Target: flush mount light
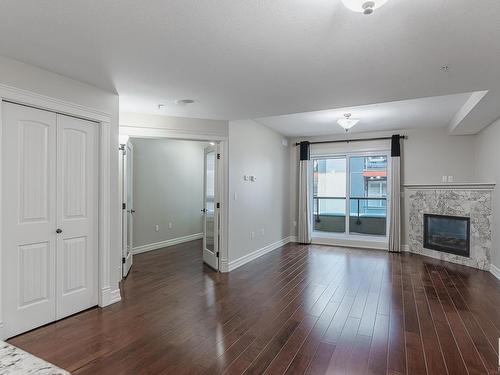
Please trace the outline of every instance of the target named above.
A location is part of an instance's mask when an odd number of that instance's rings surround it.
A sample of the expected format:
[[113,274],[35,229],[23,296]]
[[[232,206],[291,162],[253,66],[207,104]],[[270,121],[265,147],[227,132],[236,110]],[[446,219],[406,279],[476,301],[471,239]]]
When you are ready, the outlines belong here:
[[194,103],[194,100],[190,99],[178,99],[180,100],[175,100],[175,102],[174,103],[179,106],[183,106],[185,105]]
[[359,119],[351,119],[351,113],[346,113],[345,115],[344,113],[344,118],[339,119],[337,122],[346,132],[348,131],[359,122]]
[[157,110],[162,110],[166,107],[165,106],[164,104],[158,104],[157,108],[159,109]]
[[369,15],[373,13],[375,9],[379,8],[385,4],[389,0],[341,0],[345,7],[353,11],[362,13],[366,15]]

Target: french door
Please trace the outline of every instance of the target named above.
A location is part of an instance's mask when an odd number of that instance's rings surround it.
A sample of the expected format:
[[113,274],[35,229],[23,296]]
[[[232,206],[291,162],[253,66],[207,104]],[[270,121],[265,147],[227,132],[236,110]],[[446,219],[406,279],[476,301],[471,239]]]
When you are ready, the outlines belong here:
[[387,152],[377,152],[373,153],[362,153],[318,156],[313,158],[313,232],[323,233],[345,237],[386,237],[388,222],[387,217],[388,209],[387,205],[389,192],[388,185],[388,164],[389,158]]
[[126,277],[131,269],[133,262],[133,215],[135,211],[133,207],[133,144],[129,141],[121,147],[120,163],[122,191],[122,246],[122,277]]
[[9,337],[72,314],[98,304],[98,154],[97,123],[10,103],[3,103],[2,110],[3,121],[2,172],[6,178],[2,178],[2,274],[3,296],[5,319],[5,335]]
[[203,242],[203,258],[204,262],[215,270],[219,269],[218,255],[219,251],[219,222],[218,193],[218,175],[217,171],[218,167],[218,157],[217,146],[210,146],[205,148],[204,157],[204,206],[202,210],[203,214],[203,227],[204,231]]

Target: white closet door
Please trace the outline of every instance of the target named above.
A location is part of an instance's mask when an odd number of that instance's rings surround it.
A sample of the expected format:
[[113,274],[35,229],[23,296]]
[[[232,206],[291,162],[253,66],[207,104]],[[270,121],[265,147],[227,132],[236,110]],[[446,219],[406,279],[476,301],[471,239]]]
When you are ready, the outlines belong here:
[[56,210],[56,114],[15,104],[3,103],[2,113],[3,119],[2,164],[2,263],[3,306],[5,317],[5,335],[9,337],[55,320],[55,303]]
[[99,153],[97,135],[98,125],[92,122],[57,114],[57,228],[62,231],[57,236],[57,259],[56,320],[96,305],[98,300],[98,163]]

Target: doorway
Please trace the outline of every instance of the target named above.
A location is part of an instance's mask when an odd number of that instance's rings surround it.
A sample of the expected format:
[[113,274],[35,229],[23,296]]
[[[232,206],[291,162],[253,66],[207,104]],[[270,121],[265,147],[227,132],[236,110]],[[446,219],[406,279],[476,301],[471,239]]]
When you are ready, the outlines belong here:
[[155,137],[128,136],[126,140],[122,134],[120,144],[122,185],[122,237],[123,265],[122,274],[125,278],[132,267],[134,255],[149,251],[161,249],[187,242],[202,239],[199,244],[204,263],[215,270],[220,270],[220,258],[222,223],[222,207],[223,200],[220,188],[221,180],[221,141],[190,140]]

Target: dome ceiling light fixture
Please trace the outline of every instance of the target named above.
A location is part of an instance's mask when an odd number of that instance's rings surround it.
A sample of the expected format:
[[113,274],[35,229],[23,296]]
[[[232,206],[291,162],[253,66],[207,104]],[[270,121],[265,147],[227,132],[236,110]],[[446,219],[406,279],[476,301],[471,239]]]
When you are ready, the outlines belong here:
[[357,119],[351,119],[351,113],[345,113],[344,116],[345,117],[340,119],[336,122],[347,132],[361,120]]
[[388,0],[341,0],[345,7],[355,12],[359,12],[364,14],[369,15],[373,13],[375,9],[382,7]]

